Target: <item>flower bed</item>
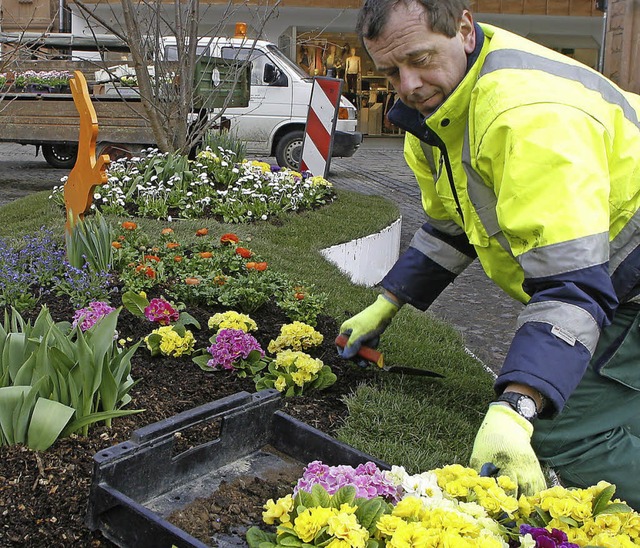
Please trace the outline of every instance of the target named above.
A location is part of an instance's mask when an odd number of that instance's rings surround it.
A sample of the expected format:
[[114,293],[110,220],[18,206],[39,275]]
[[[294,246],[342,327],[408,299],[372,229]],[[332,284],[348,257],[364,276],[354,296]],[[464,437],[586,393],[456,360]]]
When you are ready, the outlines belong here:
[[515,498],[515,484],[506,476],[483,477],[473,470],[459,465],[451,465],[411,476],[401,467],[392,467],[391,471],[380,471],[372,462],[355,468],[348,466],[329,467],[320,462],[311,462],[291,493],[276,500],[266,501],[263,514],[264,523],[275,528],[275,532],[255,527],[249,530],[247,538],[250,548],[277,546],[317,546],[373,548],[379,546],[456,546],[549,548],[554,547],[574,548],[579,546],[636,547],[640,541],[640,516],[621,501],[612,499],[616,488],[604,481],[587,489],[568,489],[558,486],[547,489],[533,496]]

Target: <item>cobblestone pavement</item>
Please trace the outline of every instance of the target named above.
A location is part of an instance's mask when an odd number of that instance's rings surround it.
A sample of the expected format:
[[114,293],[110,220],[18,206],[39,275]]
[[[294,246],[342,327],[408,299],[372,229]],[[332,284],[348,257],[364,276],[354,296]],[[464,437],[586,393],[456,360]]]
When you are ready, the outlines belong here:
[[[488,279],[476,261],[442,294],[427,312],[447,321],[459,330],[467,348],[494,372],[498,371],[503,361],[514,333],[516,317],[523,306],[507,296]],[[382,195],[397,203],[402,215],[401,251],[407,247],[414,233],[423,221],[419,192],[412,174],[404,162],[402,151],[402,137],[378,137],[368,136],[358,152],[351,158],[334,158],[328,179],[338,187],[371,195]],[[52,189],[69,170],[52,169],[40,155],[35,156],[35,147],[0,143],[0,206],[34,191]]]

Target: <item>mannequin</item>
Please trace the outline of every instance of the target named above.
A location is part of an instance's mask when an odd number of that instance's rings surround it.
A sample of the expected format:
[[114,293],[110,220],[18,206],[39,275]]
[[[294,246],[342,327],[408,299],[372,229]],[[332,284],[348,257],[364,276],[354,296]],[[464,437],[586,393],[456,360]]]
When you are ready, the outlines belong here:
[[306,46],[302,45],[299,51],[298,63],[305,72],[310,73],[311,59],[308,50]]
[[332,44],[329,48],[329,52],[325,60],[326,72],[326,76],[331,77],[336,77],[336,60],[337,62],[336,53],[336,46]]
[[348,93],[356,93],[357,89],[358,77],[361,71],[361,62],[360,57],[356,55],[356,48],[351,48],[349,57],[347,57],[345,64],[345,75]]

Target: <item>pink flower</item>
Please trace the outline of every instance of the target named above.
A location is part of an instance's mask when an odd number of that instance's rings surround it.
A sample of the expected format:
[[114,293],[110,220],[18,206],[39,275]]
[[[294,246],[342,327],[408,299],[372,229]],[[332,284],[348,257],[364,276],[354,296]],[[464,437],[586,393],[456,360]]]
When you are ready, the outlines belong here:
[[172,322],[179,320],[179,312],[166,300],[158,298],[154,298],[144,310],[144,314],[147,319],[153,322],[155,322],[163,326],[169,325]]
[[212,359],[208,361],[207,365],[215,369],[235,370],[234,363],[239,360],[246,359],[253,350],[258,350],[262,358],[264,353],[255,337],[238,329],[221,329],[216,337],[216,342],[206,350],[212,354]]
[[116,309],[106,303],[101,301],[95,301],[90,303],[88,307],[76,310],[74,314],[72,326],[75,327],[79,324],[82,331],[86,331],[94,325],[99,320]]

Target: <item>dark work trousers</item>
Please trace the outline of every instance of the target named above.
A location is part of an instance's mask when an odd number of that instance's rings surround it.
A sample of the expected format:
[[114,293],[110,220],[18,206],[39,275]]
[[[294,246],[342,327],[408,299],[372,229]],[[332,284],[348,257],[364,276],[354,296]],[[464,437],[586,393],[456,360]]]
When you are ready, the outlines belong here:
[[603,330],[592,359],[578,387],[568,400],[562,412],[552,420],[538,419],[534,424],[533,447],[541,462],[548,464],[556,471],[562,484],[566,486],[586,487],[604,480],[616,485],[615,497],[625,501],[636,510],[640,512],[640,305],[628,304],[619,306],[611,325]]

